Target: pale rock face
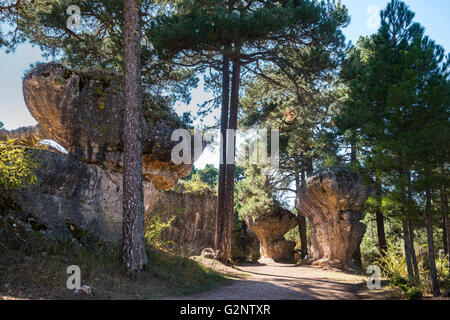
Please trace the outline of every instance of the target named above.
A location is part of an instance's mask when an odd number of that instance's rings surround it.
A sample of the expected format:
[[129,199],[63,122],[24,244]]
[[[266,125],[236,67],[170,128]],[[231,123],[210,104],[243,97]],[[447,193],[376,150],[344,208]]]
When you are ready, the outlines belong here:
[[258,261],[262,263],[269,263],[275,261],[287,261],[292,260],[296,243],[292,241],[286,241],[283,236],[290,230],[297,226],[299,222],[297,217],[292,213],[290,211],[279,206],[275,206],[274,211],[271,215],[255,218],[250,217],[245,219],[245,221],[250,230],[257,236],[260,244],[260,258]]
[[[68,150],[69,155],[43,150],[31,150],[42,164],[35,172],[39,182],[35,185],[12,195],[23,209],[25,215],[30,214],[47,227],[49,233],[59,237],[70,237],[70,231],[67,226],[68,222],[103,239],[113,241],[121,239],[122,230],[122,156],[123,108],[122,80],[118,75],[101,72],[79,73],[70,70],[57,63],[39,64],[24,77],[23,90],[26,106],[39,125],[11,131],[0,130],[0,140],[13,138],[24,139],[32,138],[53,140]],[[143,188],[145,211],[151,211],[156,203],[160,190],[169,189],[191,172],[191,165],[176,165],[171,162],[171,151],[176,142],[171,141],[172,131],[183,127],[181,121],[172,113],[163,99],[143,95],[143,170],[144,184]]]
[[357,174],[345,168],[334,168],[320,172],[308,179],[305,187],[301,191],[297,199],[296,207],[298,212],[309,219],[311,226],[311,239],[310,260],[317,265],[341,268],[355,268],[352,260],[352,256],[361,242],[367,226],[358,220],[363,219],[362,208],[369,195],[369,190],[365,187]]

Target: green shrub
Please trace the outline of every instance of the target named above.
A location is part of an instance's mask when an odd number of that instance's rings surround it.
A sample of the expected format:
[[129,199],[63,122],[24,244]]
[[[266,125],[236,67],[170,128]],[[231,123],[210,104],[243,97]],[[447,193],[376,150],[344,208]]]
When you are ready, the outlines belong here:
[[37,161],[27,152],[28,146],[21,145],[13,140],[9,140],[0,142],[0,190],[12,190],[19,189],[28,185],[36,183],[36,178],[32,171],[38,166]]
[[406,290],[405,295],[408,300],[417,300],[422,298],[422,289],[418,287],[411,287]]
[[413,300],[420,299],[422,296],[423,289],[419,287],[415,286],[411,287],[409,286],[408,277],[405,258],[402,252],[398,250],[391,244],[390,244],[385,252],[385,256],[380,257],[375,263],[382,269],[383,274],[389,278],[391,285],[399,288],[405,295],[408,300]]
[[170,242],[164,238],[164,231],[169,228],[172,222],[175,218],[175,216],[171,217],[167,220],[162,218],[160,214],[155,213],[151,216],[146,215],[144,224],[145,232],[145,237],[149,245],[159,249],[167,247]]
[[[450,290],[450,280],[447,256],[441,256],[437,255],[435,260],[436,272],[437,277],[439,285],[444,295],[447,295]],[[422,288],[428,293],[432,293],[432,282],[430,273],[430,269],[428,255],[428,248],[426,244],[422,246],[422,251],[426,253],[419,258],[419,264],[421,283]]]
[[380,267],[384,275],[390,279],[394,278],[396,276],[400,276],[407,279],[406,261],[403,253],[396,249],[393,244],[389,244],[386,251],[385,250],[385,255],[381,257],[374,263]]
[[273,193],[269,184],[269,180],[267,176],[261,173],[261,169],[256,167],[255,165],[251,165],[244,174],[246,178],[238,183],[236,187],[237,191],[236,198],[240,205],[238,209],[239,217],[243,219],[251,218],[256,219],[262,217],[272,215],[275,203]]
[[422,288],[414,286],[409,288],[408,284],[408,280],[400,275],[396,275],[389,279],[391,280],[390,281],[391,285],[398,287],[405,295],[405,297],[409,300],[416,300],[421,298],[422,296]]
[[391,284],[395,285],[396,286],[407,286],[408,283],[407,279],[399,275],[396,275],[391,278],[390,279]]
[[445,279],[449,277],[449,272],[448,259],[447,255],[441,256],[438,255],[435,261],[435,262],[437,273],[438,278],[443,279]]
[[201,194],[207,192],[214,192],[216,191],[207,184],[201,180],[200,176],[196,175],[193,175],[191,180],[186,180],[183,185],[185,190],[185,192],[196,193]]
[[298,227],[297,227],[288,231],[284,236],[287,241],[291,241],[296,242],[298,247],[300,247],[300,243],[299,238],[300,240],[299,231]]
[[440,283],[440,287],[443,291],[444,296],[449,297],[450,295],[450,277],[448,277],[446,278],[441,280]]

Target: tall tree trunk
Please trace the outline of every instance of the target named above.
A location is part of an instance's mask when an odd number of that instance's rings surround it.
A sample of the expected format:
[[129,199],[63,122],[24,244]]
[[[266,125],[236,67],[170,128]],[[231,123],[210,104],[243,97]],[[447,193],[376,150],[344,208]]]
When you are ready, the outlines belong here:
[[313,174],[313,159],[311,158],[306,158],[305,161],[305,167],[306,173],[308,178],[312,176]]
[[414,273],[412,265],[411,250],[411,243],[409,235],[408,220],[407,215],[408,217],[408,205],[407,192],[406,188],[407,184],[406,185],[408,175],[402,166],[403,165],[402,156],[400,154],[399,161],[400,166],[399,169],[399,176],[401,181],[405,183],[405,185],[401,184],[400,196],[400,200],[402,217],[402,226],[404,245],[406,265],[407,265],[407,271],[408,275],[409,285],[414,285]]
[[306,217],[302,216],[303,215],[298,215],[299,220],[299,224],[298,226],[299,230],[299,234],[301,243],[301,258],[304,259],[305,259],[308,254],[307,239],[307,224]]
[[[411,218],[409,218],[408,221],[408,230],[410,245],[410,249],[413,268],[415,283],[415,284],[419,284],[420,282],[420,275],[415,251],[414,242],[414,230],[413,223]],[[407,192],[407,199],[408,211],[411,211],[412,205],[411,206],[412,200],[411,175],[411,174],[409,170],[408,169],[407,176],[408,181]]]
[[411,251],[411,246],[410,248],[411,242],[409,236],[409,232],[407,220],[405,217],[402,221],[403,236],[404,244],[405,256],[407,268],[408,277],[409,283],[410,285],[414,284],[415,278],[412,264]]
[[409,238],[410,242],[411,253],[413,269],[415,277],[415,280],[416,284],[420,284],[420,271],[419,271],[417,258],[414,246],[414,228],[413,223],[411,219],[408,219]]
[[444,252],[446,254],[448,254],[448,235],[447,222],[447,218],[445,214],[443,212],[442,214],[443,232],[443,237],[442,237]]
[[358,246],[355,251],[352,257],[354,262],[358,267],[362,268],[362,260],[360,246]]
[[428,243],[428,250],[430,270],[430,274],[432,282],[432,286],[433,296],[440,296],[440,291],[437,276],[437,272],[435,262],[435,252],[433,234],[432,218],[431,207],[431,190],[428,186],[426,189],[426,208],[425,206],[426,220],[427,235]]
[[[307,256],[308,252],[307,245],[307,230],[306,217],[305,217],[298,212],[299,223],[298,227],[301,246],[301,258],[303,259]],[[297,165],[297,169],[300,170],[300,180],[299,182],[298,172],[296,172],[296,193],[297,199],[302,191],[301,188],[305,186],[306,184],[305,170],[303,168],[299,168],[299,165]]]
[[[445,221],[447,229],[447,243],[450,248],[450,218],[447,213],[447,215],[445,217]],[[450,249],[448,249],[447,254],[448,265],[449,273],[450,275]]]
[[376,196],[379,201],[379,204],[376,209],[376,217],[377,233],[379,250],[382,256],[384,256],[387,248],[387,243],[385,233],[384,221],[384,217],[382,211],[381,211],[382,189],[381,183],[378,172],[376,175]]
[[448,212],[448,200],[445,186],[444,185],[441,189],[441,195],[442,211],[444,223],[446,230],[447,253],[448,263],[449,273],[450,271],[450,220]]
[[[225,201],[224,206],[225,212],[223,237],[219,245],[218,259],[225,264],[230,260],[233,218],[234,202],[234,162],[229,164],[227,160],[226,169]],[[230,139],[227,143],[227,156],[230,159],[235,159],[235,153],[236,141],[235,134],[237,127],[237,122],[239,102],[240,76],[240,68],[241,70],[240,62],[237,57],[239,57],[239,49],[236,47],[236,55],[233,64],[231,93],[230,106],[230,111],[228,129],[235,131],[231,131]]]
[[[221,141],[220,150],[221,160],[219,164],[218,191],[217,213],[216,218],[215,249],[220,250],[220,242],[224,237],[224,229],[226,213],[225,208],[226,175],[226,152],[227,148],[226,137],[226,130],[228,126],[230,94],[230,76],[229,69],[230,61],[227,55],[225,53],[223,57],[222,76],[222,99],[221,122],[221,126],[220,130],[221,134]],[[225,52],[228,48],[226,45]]]
[[379,206],[376,210],[376,215],[377,233],[379,250],[382,256],[384,256],[387,248],[387,244],[385,235],[384,220],[384,216],[382,212],[380,207]]
[[[356,134],[354,130],[351,130],[351,138],[350,136],[351,142],[351,164],[355,164],[357,160],[356,143]],[[354,262],[358,267],[362,268],[362,262],[360,245],[358,245],[355,251],[352,256]]]
[[140,0],[124,1],[124,91],[125,108],[124,113],[124,129],[123,134],[124,152],[123,161],[124,165],[123,172],[123,261],[128,271],[141,271],[147,262],[147,257],[145,249],[144,226],[143,186],[142,169],[142,108],[141,85],[140,57],[141,53],[141,27],[140,16],[141,4]]
[[351,132],[350,140],[351,148],[351,157],[350,161],[352,164],[356,162],[357,158],[357,154],[356,139],[356,133],[354,129],[352,129]]

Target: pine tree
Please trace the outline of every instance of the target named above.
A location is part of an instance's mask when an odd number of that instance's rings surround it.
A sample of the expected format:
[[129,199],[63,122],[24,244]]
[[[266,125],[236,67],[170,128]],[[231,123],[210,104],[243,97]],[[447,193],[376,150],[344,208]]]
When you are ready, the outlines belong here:
[[[224,108],[221,126],[234,131],[237,127],[241,78],[242,70],[249,71],[258,68],[260,62],[276,60],[279,45],[285,41],[293,45],[317,42],[333,35],[340,21],[347,19],[346,12],[341,6],[336,9],[332,2],[317,3],[313,1],[301,1],[297,2],[283,1],[276,3],[264,1],[226,1],[222,2],[203,0],[204,1],[182,2],[178,8],[178,14],[162,17],[154,23],[151,33],[156,48],[160,54],[174,58],[181,54],[183,61],[195,65],[202,64],[222,71],[223,83],[222,87],[223,109],[229,102],[229,114],[226,120]],[[234,163],[227,163],[219,174],[219,201],[217,221],[218,227],[218,238],[216,242],[220,260],[227,262],[230,256],[234,187]],[[226,148],[222,149],[221,156],[228,149],[228,159],[234,159],[235,138],[226,142]],[[229,83],[227,79],[228,68],[224,56],[228,57],[232,66],[230,98],[226,93]]]
[[383,183],[389,186],[388,194],[397,205],[398,209],[397,216],[402,221],[404,242],[409,279],[411,284],[417,279],[412,222],[418,214],[413,208],[413,201],[419,197],[424,197],[427,227],[430,269],[434,295],[439,295],[439,290],[436,275],[431,211],[432,191],[439,179],[435,174],[442,164],[448,149],[446,135],[438,136],[437,132],[448,132],[448,63],[442,49],[424,36],[423,29],[419,24],[413,22],[414,15],[402,1],[392,0],[381,14],[381,26],[378,32],[372,37],[360,40],[356,59],[349,62],[354,62],[353,75],[350,74],[349,97],[345,112],[341,121],[347,129],[351,129],[362,137],[365,145],[364,151],[368,156],[362,169],[379,179],[377,172],[382,173]]
[[414,99],[412,103],[414,107],[410,111],[410,133],[409,138],[411,145],[408,156],[414,159],[414,168],[418,173],[418,177],[415,182],[415,190],[425,193],[425,211],[428,246],[428,252],[433,291],[433,296],[440,295],[435,263],[435,246],[433,236],[432,193],[440,188],[443,182],[448,184],[447,178],[448,174],[440,171],[449,155],[449,116],[450,108],[449,74],[450,55],[446,56],[443,48],[422,34],[414,39],[409,52],[406,58],[410,66],[403,76],[407,79],[405,87],[399,87],[399,92],[394,92],[394,96],[400,104],[407,90]]
[[[248,85],[242,104],[243,116],[241,120],[241,127],[248,128],[266,126],[279,129],[281,133],[280,150],[280,162],[279,173],[275,179],[274,185],[280,196],[286,192],[294,192],[298,198],[306,184],[306,178],[311,176],[315,167],[323,166],[337,154],[337,147],[333,138],[332,121],[337,110],[340,93],[336,71],[344,45],[336,28],[336,34],[314,44],[294,47],[284,46],[280,48],[278,61],[276,65],[259,71],[259,77]],[[307,255],[306,222],[304,217],[300,216],[299,232],[303,258]]]
[[[20,0],[7,0],[6,4],[0,7],[0,19],[14,27],[0,35],[0,42],[9,50],[13,50],[17,45],[26,41],[41,48],[44,56],[49,57],[73,69],[80,70],[99,68],[113,70],[119,73],[123,72],[124,49],[122,36],[124,32],[124,1],[120,0],[36,0],[30,1]],[[168,93],[171,102],[180,100],[188,102],[190,98],[189,89],[197,85],[197,80],[191,71],[184,67],[175,65],[166,60],[159,57],[153,47],[148,31],[151,22],[159,13],[161,5],[160,1],[142,0],[141,13],[142,22],[141,65],[142,89],[151,94],[160,95],[163,91]],[[80,27],[71,26],[73,16],[68,9],[72,6],[79,8],[80,18]]]
[[147,262],[144,234],[144,211],[142,165],[142,108],[140,60],[141,23],[141,0],[125,0],[124,5],[125,22],[124,31],[124,98],[125,102],[123,139],[124,143],[123,192],[123,261],[128,271],[142,271]]

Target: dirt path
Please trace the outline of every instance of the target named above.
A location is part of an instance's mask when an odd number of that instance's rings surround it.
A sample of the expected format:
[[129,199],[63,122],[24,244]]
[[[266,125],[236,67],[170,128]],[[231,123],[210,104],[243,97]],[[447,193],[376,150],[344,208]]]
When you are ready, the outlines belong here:
[[235,267],[235,272],[245,273],[246,277],[236,278],[229,284],[212,290],[170,299],[191,300],[306,300],[329,299],[386,299],[399,298],[394,290],[387,287],[374,291],[368,291],[366,284],[366,280],[363,276],[348,274],[336,271],[326,270],[314,267],[291,264],[273,264],[269,265],[243,265]]

